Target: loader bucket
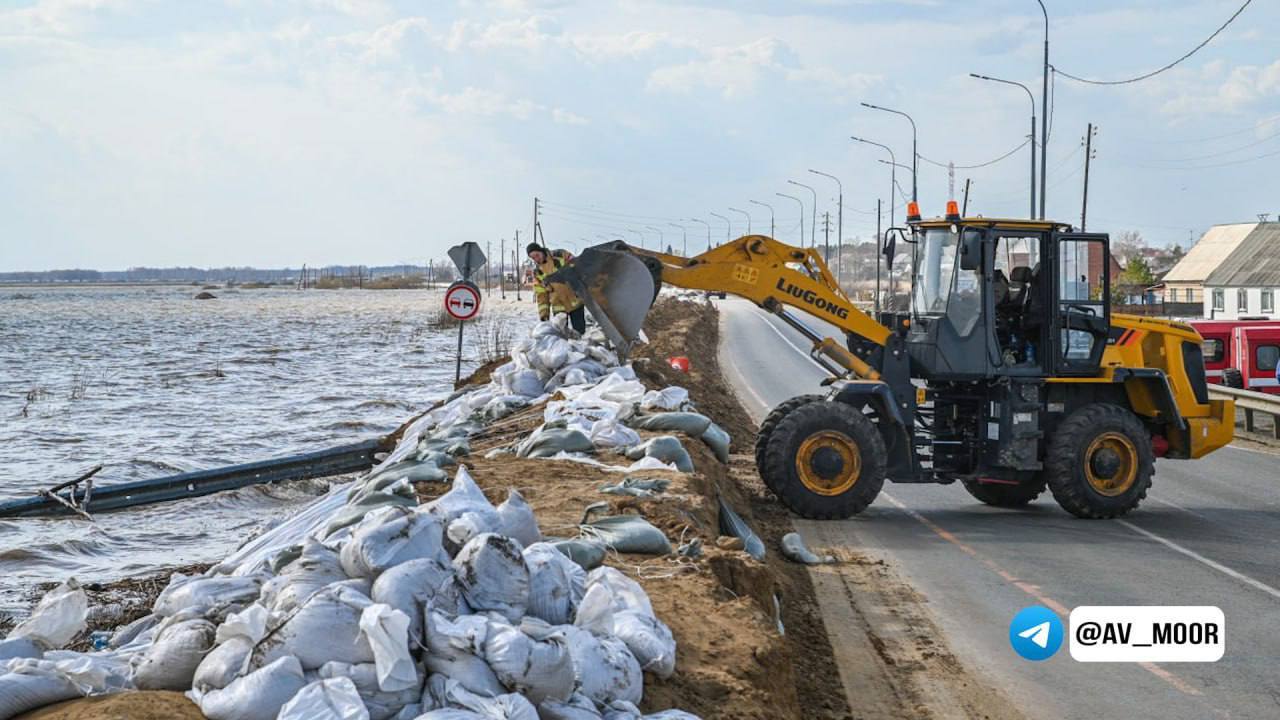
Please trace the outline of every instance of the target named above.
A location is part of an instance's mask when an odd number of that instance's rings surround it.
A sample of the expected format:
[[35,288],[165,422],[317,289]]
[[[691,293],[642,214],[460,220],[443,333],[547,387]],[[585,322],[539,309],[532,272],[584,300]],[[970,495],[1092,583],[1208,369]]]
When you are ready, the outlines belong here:
[[636,343],[645,318],[656,297],[660,284],[661,265],[655,260],[647,262],[629,251],[625,243],[611,243],[588,248],[570,265],[549,276],[547,282],[567,284],[582,301],[620,355],[625,357]]

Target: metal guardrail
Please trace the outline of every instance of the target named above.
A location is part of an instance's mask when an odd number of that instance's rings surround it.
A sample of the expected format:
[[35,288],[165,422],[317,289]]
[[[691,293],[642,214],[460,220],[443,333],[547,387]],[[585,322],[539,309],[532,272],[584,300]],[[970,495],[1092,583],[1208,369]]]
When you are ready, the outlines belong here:
[[1245,417],[1245,429],[1249,432],[1256,432],[1255,413],[1270,415],[1272,420],[1272,434],[1275,439],[1280,440],[1280,395],[1267,394],[1249,390],[1229,388],[1224,386],[1213,385],[1209,387],[1210,396],[1220,399],[1231,399],[1235,401],[1236,409],[1243,412]]

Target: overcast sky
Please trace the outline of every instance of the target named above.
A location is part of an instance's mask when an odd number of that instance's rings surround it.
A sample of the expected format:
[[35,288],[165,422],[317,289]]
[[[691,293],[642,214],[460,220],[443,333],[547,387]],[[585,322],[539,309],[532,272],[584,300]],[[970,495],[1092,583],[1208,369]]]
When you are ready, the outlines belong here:
[[[810,213],[811,195],[788,178],[817,187],[819,212],[836,210],[835,183],[807,172],[810,167],[837,175],[844,183],[846,237],[873,232],[875,198],[890,199],[889,167],[875,162],[887,153],[849,141],[851,133],[891,145],[900,163],[911,164],[910,127],[904,119],[859,107],[863,100],[909,111],[918,122],[920,156],[970,166],[1002,156],[1026,139],[1031,104],[1021,89],[970,79],[971,70],[1024,82],[1039,96],[1042,19],[1035,0],[576,1],[210,0],[0,0],[0,270],[94,267],[419,263],[460,241],[528,237],[534,195],[548,203],[543,225],[549,243],[576,247],[617,234],[680,237],[670,222],[701,217],[723,239],[726,227],[712,212],[732,217],[739,235],[747,222],[729,207],[751,211],[754,231],[768,230],[769,211],[749,199],[774,205],[779,238],[795,241],[798,203],[774,193],[796,193]],[[1049,216],[1079,223],[1085,123],[1098,125],[1091,173],[1089,230],[1139,230],[1153,243],[1184,242],[1213,224],[1280,215],[1280,9],[1272,0],[1256,0],[1220,37],[1178,68],[1137,84],[1101,88],[1056,78],[1049,149]],[[1236,10],[1243,0],[1049,0],[1053,64],[1069,73],[1106,80],[1159,68],[1197,45]],[[971,214],[1026,215],[1029,147],[991,166],[956,170],[956,195],[971,177]],[[925,214],[941,213],[948,198],[948,172],[922,159],[918,188]],[[706,227],[686,221],[691,236],[706,244]]]

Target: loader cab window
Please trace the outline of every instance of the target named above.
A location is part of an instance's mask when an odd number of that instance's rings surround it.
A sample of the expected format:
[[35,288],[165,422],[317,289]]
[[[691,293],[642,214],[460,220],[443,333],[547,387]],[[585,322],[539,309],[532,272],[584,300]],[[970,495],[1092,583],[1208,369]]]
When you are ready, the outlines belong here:
[[963,230],[964,235],[952,232],[949,228],[929,228],[925,232],[919,246],[915,274],[915,312],[920,315],[945,315],[960,338],[971,335],[982,316],[982,282],[981,269],[967,270],[959,268],[959,249],[962,239],[981,236],[979,230]]
[[1038,358],[1036,347],[1040,341],[1040,329],[1043,318],[1043,284],[1040,276],[1042,234],[1004,234],[997,237],[994,246],[992,289],[996,339],[1004,365],[1011,367],[1036,363]]
[[1110,279],[1108,246],[1104,236],[1081,234],[1063,234],[1058,239],[1058,272],[1056,280],[1058,338],[1057,365],[1059,372],[1070,374],[1088,374],[1096,371],[1105,345],[1109,326],[1109,305],[1107,297]]

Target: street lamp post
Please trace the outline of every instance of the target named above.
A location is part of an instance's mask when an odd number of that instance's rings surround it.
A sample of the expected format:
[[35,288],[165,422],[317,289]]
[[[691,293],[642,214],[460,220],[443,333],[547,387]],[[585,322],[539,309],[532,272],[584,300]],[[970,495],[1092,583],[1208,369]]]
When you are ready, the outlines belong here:
[[776,231],[774,210],[771,205],[758,201],[748,200],[749,203],[766,207],[770,213],[771,222],[770,237],[773,238]]
[[628,229],[627,232],[635,234],[639,239],[640,245],[643,249],[645,246],[645,240],[644,233],[632,229]]
[[688,221],[697,222],[703,224],[707,229],[707,248],[709,251],[712,247],[711,234],[711,228],[710,224],[703,220],[696,218],[689,218]]
[[803,202],[799,197],[778,192],[776,195],[794,200],[800,205],[800,241],[799,246],[803,248],[804,247],[803,238],[804,234],[803,229]]
[[675,223],[667,223],[672,227],[680,229],[682,233],[682,255],[687,257],[687,231],[683,226]]
[[731,222],[729,218],[720,214],[713,212],[710,213],[713,216],[723,220],[726,224],[726,243],[730,242],[731,226]]
[[1047,134],[1049,121],[1048,112],[1048,89],[1049,57],[1049,21],[1043,0],[1037,0],[1044,16],[1044,36],[1041,109],[1047,114],[1041,125],[1040,191],[1039,219],[1045,219],[1046,188]]
[[1030,142],[1031,146],[1030,159],[1030,213],[1028,217],[1032,219],[1036,219],[1036,131],[1037,121],[1034,97],[1030,89],[1022,83],[974,73],[970,73],[970,77],[1019,87],[1025,91],[1031,103],[1031,123]]
[[915,122],[911,116],[904,112],[875,105],[870,103],[862,102],[861,104],[865,107],[898,115],[907,118],[911,125],[913,138],[911,171],[912,177],[912,201],[918,202],[918,186],[917,182],[918,164],[917,141],[917,130]]
[[[891,165],[897,168],[900,168],[910,172],[911,168],[903,164],[889,161],[882,159],[878,159],[877,162],[887,165]],[[900,194],[901,195],[905,196],[905,194],[899,186],[897,189]]]
[[728,210],[742,214],[743,214],[746,219],[747,223],[747,233],[748,235],[752,234],[752,228],[751,217],[749,213],[743,210],[731,207]]
[[838,186],[838,217],[837,268],[836,272],[838,281],[842,278],[842,258],[843,254],[842,233],[843,191],[841,181],[833,175],[812,169],[808,169],[810,173],[825,177],[835,181]]
[[646,226],[646,229],[653,231],[657,233],[659,237],[659,243],[658,248],[659,252],[665,252],[665,239],[662,229],[652,226]]
[[[897,187],[896,178],[896,158],[892,150],[889,146],[879,143],[854,136],[849,136],[852,140],[881,148],[888,152],[892,163],[891,170],[891,188],[889,196],[890,202],[891,219],[890,224],[891,228],[895,223],[895,214],[894,216],[895,204],[894,199]],[[877,239],[877,247],[881,240]]]
[[811,226],[811,236],[810,247],[815,247],[816,231],[816,214],[817,194],[815,189],[808,185],[792,180],[786,181],[790,184],[805,188],[811,192],[813,199]]

